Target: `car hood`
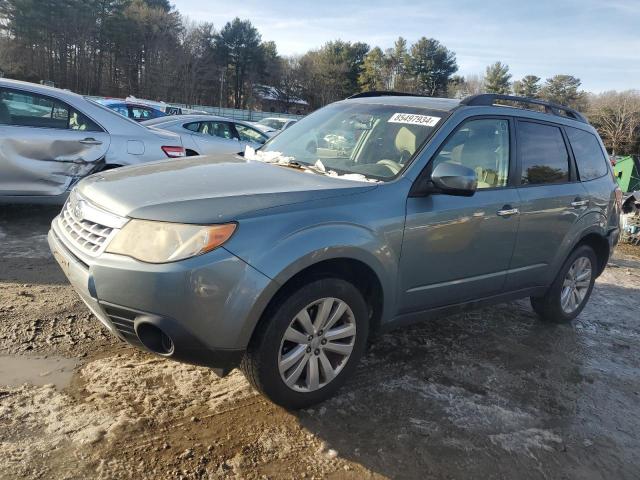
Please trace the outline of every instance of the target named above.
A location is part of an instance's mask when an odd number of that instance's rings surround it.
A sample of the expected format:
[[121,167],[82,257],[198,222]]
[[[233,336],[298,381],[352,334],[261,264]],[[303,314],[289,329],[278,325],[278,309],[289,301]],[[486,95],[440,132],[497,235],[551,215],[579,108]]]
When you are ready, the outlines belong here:
[[200,224],[218,223],[240,219],[244,215],[260,210],[296,203],[361,192],[375,188],[375,184],[342,179],[256,161],[249,161],[237,155],[217,155],[185,158],[120,168],[95,174],[82,180],[77,187],[77,192],[95,205],[118,215],[141,219]]

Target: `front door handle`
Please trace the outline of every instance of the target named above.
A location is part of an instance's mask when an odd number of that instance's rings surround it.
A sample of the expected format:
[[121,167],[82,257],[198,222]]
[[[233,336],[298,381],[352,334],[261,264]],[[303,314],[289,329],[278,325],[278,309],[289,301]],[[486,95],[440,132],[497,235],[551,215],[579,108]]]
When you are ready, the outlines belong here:
[[102,143],[102,141],[97,140],[94,138],[84,138],[86,139],[79,140],[79,143],[86,145],[101,145]]
[[498,216],[507,217],[514,215],[519,214],[519,209],[517,208],[512,208],[511,206],[507,205],[500,210],[496,212]]
[[572,202],[571,201],[571,206],[575,208],[579,208],[585,206],[586,206],[589,204],[589,200],[581,200],[577,199]]

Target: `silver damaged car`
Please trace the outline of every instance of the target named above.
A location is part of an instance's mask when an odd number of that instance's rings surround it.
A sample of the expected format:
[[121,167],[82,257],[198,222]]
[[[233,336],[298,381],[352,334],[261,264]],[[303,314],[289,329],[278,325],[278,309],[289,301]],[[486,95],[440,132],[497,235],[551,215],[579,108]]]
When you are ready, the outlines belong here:
[[178,135],[163,131],[146,128],[97,103],[68,91],[20,81],[0,79],[0,203],[63,203],[69,191],[78,180],[92,173],[126,165],[134,165],[151,161],[185,156],[185,152]]

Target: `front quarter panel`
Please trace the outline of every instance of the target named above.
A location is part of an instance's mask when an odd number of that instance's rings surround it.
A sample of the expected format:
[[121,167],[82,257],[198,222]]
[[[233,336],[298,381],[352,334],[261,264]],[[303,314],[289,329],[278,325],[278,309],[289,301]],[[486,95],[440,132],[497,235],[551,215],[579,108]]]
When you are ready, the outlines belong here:
[[383,322],[391,317],[395,303],[395,285],[402,242],[406,196],[410,185],[402,180],[360,193],[271,209],[261,215],[239,221],[239,231],[224,247],[270,278],[274,279],[279,286],[283,285],[296,274],[313,265],[326,260],[342,258],[357,260],[369,266],[377,275],[383,290]]

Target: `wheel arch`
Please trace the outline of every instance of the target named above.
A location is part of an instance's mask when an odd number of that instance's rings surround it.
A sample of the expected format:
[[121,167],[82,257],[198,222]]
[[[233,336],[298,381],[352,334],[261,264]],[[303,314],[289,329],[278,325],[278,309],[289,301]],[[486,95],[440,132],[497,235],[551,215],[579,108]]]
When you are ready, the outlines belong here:
[[370,328],[373,332],[380,326],[389,306],[389,302],[393,301],[390,297],[391,292],[385,286],[379,270],[370,263],[355,255],[344,255],[324,256],[319,260],[316,252],[299,259],[283,271],[275,278],[273,284],[278,286],[266,294],[270,297],[261,303],[264,307],[256,314],[257,320],[249,337],[250,343],[261,330],[261,326],[287,295],[309,282],[321,278],[340,278],[350,282],[361,292],[369,308],[369,316]]
[[598,262],[596,277],[601,275],[607,264],[610,254],[610,247],[609,242],[604,234],[599,231],[591,231],[583,234],[572,250],[573,251],[582,245],[586,245],[592,248],[596,255]]

